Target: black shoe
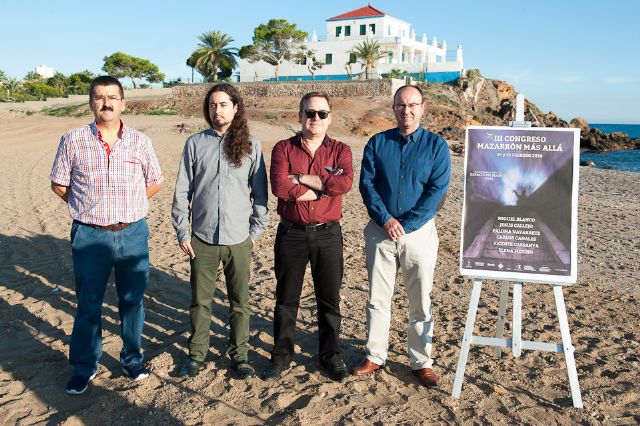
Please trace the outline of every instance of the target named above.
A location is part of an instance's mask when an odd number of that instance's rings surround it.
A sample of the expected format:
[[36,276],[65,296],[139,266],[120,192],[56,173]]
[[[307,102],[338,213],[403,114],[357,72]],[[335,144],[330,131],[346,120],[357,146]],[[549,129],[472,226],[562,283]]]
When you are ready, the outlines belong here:
[[134,381],[139,381],[144,379],[149,376],[149,372],[144,366],[135,364],[137,365],[125,366],[123,368],[123,374],[130,379]]
[[244,380],[255,376],[255,371],[253,367],[246,361],[232,361],[231,366],[231,370],[237,373],[240,379]]
[[321,366],[326,370],[330,378],[334,381],[338,382],[342,382],[346,380],[348,376],[348,370],[343,360],[339,357],[335,357],[330,360],[320,362]]
[[65,393],[73,395],[78,395],[83,393],[87,390],[89,383],[96,375],[94,372],[91,376],[87,376],[75,375],[70,379],[65,389]]
[[178,375],[183,377],[184,376],[194,377],[198,375],[200,371],[202,371],[205,367],[205,363],[202,361],[197,361],[190,358],[186,358],[188,359],[179,367]]
[[281,377],[283,373],[288,367],[282,364],[272,362],[269,366],[263,371],[261,376],[263,380],[268,381],[273,381]]

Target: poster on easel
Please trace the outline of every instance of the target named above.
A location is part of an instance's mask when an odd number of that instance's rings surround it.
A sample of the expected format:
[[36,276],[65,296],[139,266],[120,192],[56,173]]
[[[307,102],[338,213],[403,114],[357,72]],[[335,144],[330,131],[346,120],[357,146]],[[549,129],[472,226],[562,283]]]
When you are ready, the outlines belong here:
[[567,128],[527,128],[471,126],[466,129],[464,182],[460,266],[461,274],[475,278],[565,284],[575,283],[577,278],[577,220],[579,153],[579,129]]

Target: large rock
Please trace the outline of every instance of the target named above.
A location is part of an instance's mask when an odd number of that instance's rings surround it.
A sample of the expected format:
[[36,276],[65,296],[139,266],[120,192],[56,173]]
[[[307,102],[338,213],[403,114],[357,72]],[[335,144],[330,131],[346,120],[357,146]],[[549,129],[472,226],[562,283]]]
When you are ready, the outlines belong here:
[[571,127],[574,127],[579,128],[583,130],[588,131],[590,126],[589,125],[585,119],[581,117],[577,117],[572,119],[569,123]]

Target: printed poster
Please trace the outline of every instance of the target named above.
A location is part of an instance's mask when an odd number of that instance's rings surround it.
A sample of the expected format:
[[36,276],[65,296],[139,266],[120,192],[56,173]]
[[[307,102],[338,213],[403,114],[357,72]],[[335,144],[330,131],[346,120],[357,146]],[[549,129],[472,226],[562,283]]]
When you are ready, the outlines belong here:
[[575,284],[577,277],[577,213],[579,158],[579,129],[572,129],[471,126],[466,129],[465,172],[460,264],[461,274],[477,278],[533,282]]

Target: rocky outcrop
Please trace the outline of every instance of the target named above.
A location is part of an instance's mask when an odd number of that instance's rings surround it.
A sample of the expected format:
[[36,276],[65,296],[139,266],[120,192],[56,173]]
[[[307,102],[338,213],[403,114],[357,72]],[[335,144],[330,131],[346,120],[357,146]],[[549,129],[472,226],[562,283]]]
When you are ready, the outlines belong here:
[[[517,92],[513,86],[503,81],[486,79],[477,72],[472,72],[466,77],[460,78],[455,85],[449,85],[449,91],[457,93],[457,97],[449,95],[447,100],[448,90],[440,88],[432,89],[433,85],[425,87],[428,92],[434,91],[437,96],[431,96],[432,101],[439,101],[449,105],[454,102],[458,102],[458,111],[462,116],[466,113],[471,114],[473,121],[479,122],[483,125],[508,125],[509,121],[515,120],[515,99]],[[533,103],[525,99],[525,120],[531,122],[533,127],[546,127],[565,128],[574,127],[580,129],[580,150],[600,152],[623,149],[640,149],[640,139],[634,139],[623,133],[617,132],[608,134],[590,126],[583,118],[577,117],[568,122],[559,117],[551,111],[545,113]],[[454,122],[449,118],[440,116],[434,123],[434,129],[444,136],[457,140],[460,136],[464,139],[464,126],[469,125],[471,120],[460,120]]]

